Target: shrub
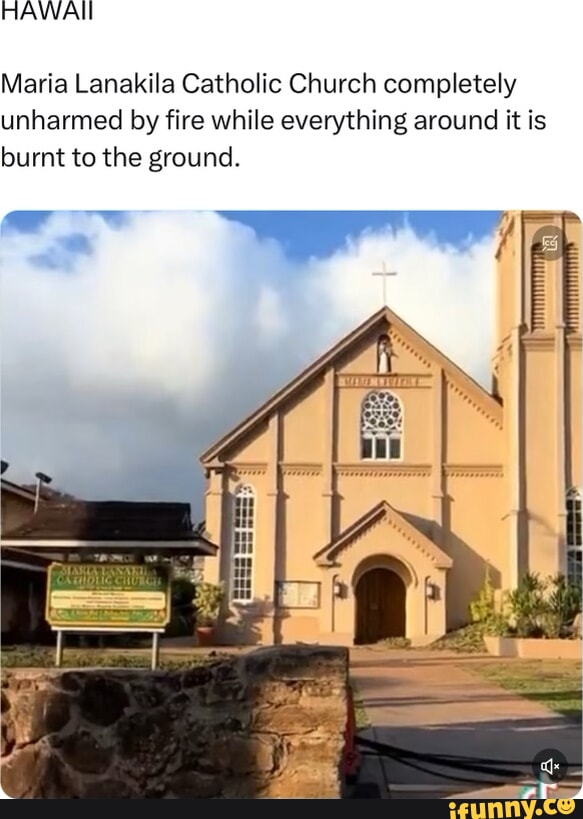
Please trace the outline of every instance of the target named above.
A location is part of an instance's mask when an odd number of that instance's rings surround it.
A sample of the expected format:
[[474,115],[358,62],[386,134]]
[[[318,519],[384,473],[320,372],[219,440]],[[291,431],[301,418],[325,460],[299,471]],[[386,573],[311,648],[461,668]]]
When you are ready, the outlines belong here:
[[382,645],[387,648],[402,649],[411,648],[411,643],[410,639],[403,637],[391,637],[382,640]]
[[581,609],[581,584],[568,581],[562,574],[551,578],[541,578],[538,574],[528,573],[523,576],[516,588],[505,594],[498,605],[488,571],[483,586],[475,601],[470,604],[470,615],[473,623],[481,628],[483,634],[494,636],[503,636],[511,634],[523,638],[542,638],[555,639],[571,635],[573,621]]
[[581,583],[570,581],[561,573],[552,578],[550,585],[550,593],[548,597],[548,604],[551,611],[560,617],[563,625],[567,625],[572,623],[576,616],[581,610],[581,598],[582,594]]
[[508,632],[508,624],[507,619],[504,614],[504,603],[503,599],[497,606],[495,590],[491,582],[489,567],[485,575],[484,583],[477,597],[470,605],[470,616],[473,624],[480,628],[482,634],[494,636],[502,636]]
[[478,623],[474,623],[455,630],[448,633],[431,644],[429,648],[437,651],[442,650],[459,652],[464,653],[483,653],[487,650],[483,640],[484,634],[484,629],[482,625]]
[[539,621],[539,626],[540,634],[536,634],[533,636],[542,636],[548,639],[558,639],[565,635],[565,630],[563,621],[560,615],[549,608],[547,610],[542,612]]
[[508,598],[512,624],[517,636],[527,638],[541,638],[554,639],[569,636],[571,624],[581,608],[581,587],[579,583],[572,583],[560,574],[553,577],[543,578],[536,574],[529,573],[522,578],[517,588],[509,593]]
[[217,585],[210,583],[203,582],[196,586],[195,598],[194,603],[196,611],[197,624],[202,626],[213,625],[218,618],[221,606],[225,595],[223,583]]
[[191,604],[195,596],[195,585],[192,581],[185,577],[177,577],[172,582],[171,592],[172,608],[179,608],[186,605]]
[[492,616],[496,614],[495,596],[495,592],[491,582],[489,569],[487,568],[483,585],[476,599],[470,603],[469,609],[472,623],[479,623],[483,624],[489,621]]
[[535,573],[526,573],[520,580],[517,588],[508,593],[508,602],[512,620],[517,636],[525,638],[542,636],[542,619],[548,609],[545,593],[548,584]]
[[177,577],[172,581],[171,594],[171,619],[165,631],[166,636],[173,637],[189,636],[193,634],[195,616],[195,612],[193,600],[195,595],[195,584],[189,579],[185,577]]

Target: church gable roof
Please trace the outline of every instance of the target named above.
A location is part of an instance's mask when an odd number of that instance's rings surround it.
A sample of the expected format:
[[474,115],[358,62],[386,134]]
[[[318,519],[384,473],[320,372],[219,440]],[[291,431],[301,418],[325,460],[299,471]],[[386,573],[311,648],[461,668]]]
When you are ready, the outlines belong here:
[[453,563],[450,557],[444,552],[415,526],[386,501],[381,501],[326,546],[312,557],[319,566],[333,566],[335,558],[341,552],[355,539],[363,534],[372,526],[384,518],[408,539],[440,569],[450,569]]
[[386,332],[387,325],[399,334],[400,338],[419,356],[443,368],[446,377],[454,387],[463,394],[482,412],[498,425],[502,424],[502,408],[498,401],[485,390],[472,378],[403,320],[388,308],[384,307],[333,346],[285,386],[277,392],[254,412],[214,444],[201,455],[200,460],[205,465],[216,459],[220,460],[225,451],[241,440],[311,381],[321,376],[328,367],[345,355],[364,338],[376,328],[381,332]]

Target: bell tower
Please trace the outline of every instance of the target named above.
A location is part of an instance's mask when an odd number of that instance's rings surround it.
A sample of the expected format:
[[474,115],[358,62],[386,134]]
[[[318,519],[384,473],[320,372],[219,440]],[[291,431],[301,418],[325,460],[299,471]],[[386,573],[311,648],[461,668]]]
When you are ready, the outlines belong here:
[[514,586],[526,571],[552,575],[558,572],[567,573],[572,551],[576,546],[572,520],[568,520],[567,499],[574,490],[581,492],[581,222],[575,214],[558,211],[506,211],[501,217],[496,240],[496,324],[493,363],[493,392],[503,405],[505,448],[505,485],[509,544],[507,585]]

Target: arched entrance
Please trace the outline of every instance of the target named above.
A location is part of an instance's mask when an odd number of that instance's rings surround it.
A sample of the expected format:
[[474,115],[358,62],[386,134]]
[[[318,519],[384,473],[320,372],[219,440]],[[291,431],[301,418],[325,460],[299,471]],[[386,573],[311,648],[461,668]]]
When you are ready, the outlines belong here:
[[395,572],[386,568],[371,568],[362,575],[358,581],[355,589],[356,603],[356,625],[355,644],[368,644],[392,637],[404,637],[406,633],[406,587],[402,578]]

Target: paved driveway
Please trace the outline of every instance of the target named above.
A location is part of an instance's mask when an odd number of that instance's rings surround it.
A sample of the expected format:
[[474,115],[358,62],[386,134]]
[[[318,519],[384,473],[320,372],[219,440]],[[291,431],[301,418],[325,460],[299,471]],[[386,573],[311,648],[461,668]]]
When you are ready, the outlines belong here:
[[[502,689],[459,666],[468,662],[487,663],[491,659],[429,651],[383,650],[362,648],[351,651],[352,674],[372,725],[363,735],[409,750],[424,752],[529,762],[541,749],[550,748],[560,750],[570,762],[575,764],[568,784],[562,784],[557,794],[564,798],[574,795],[581,785],[580,765],[582,752],[581,727],[549,711],[543,706]],[[366,758],[361,779],[378,781],[385,798],[500,798],[516,796],[526,778],[504,788],[491,785],[492,777],[431,766],[433,773],[418,771],[394,761]],[[451,782],[436,773],[467,778],[473,782]],[[491,780],[481,785],[475,781]]]

